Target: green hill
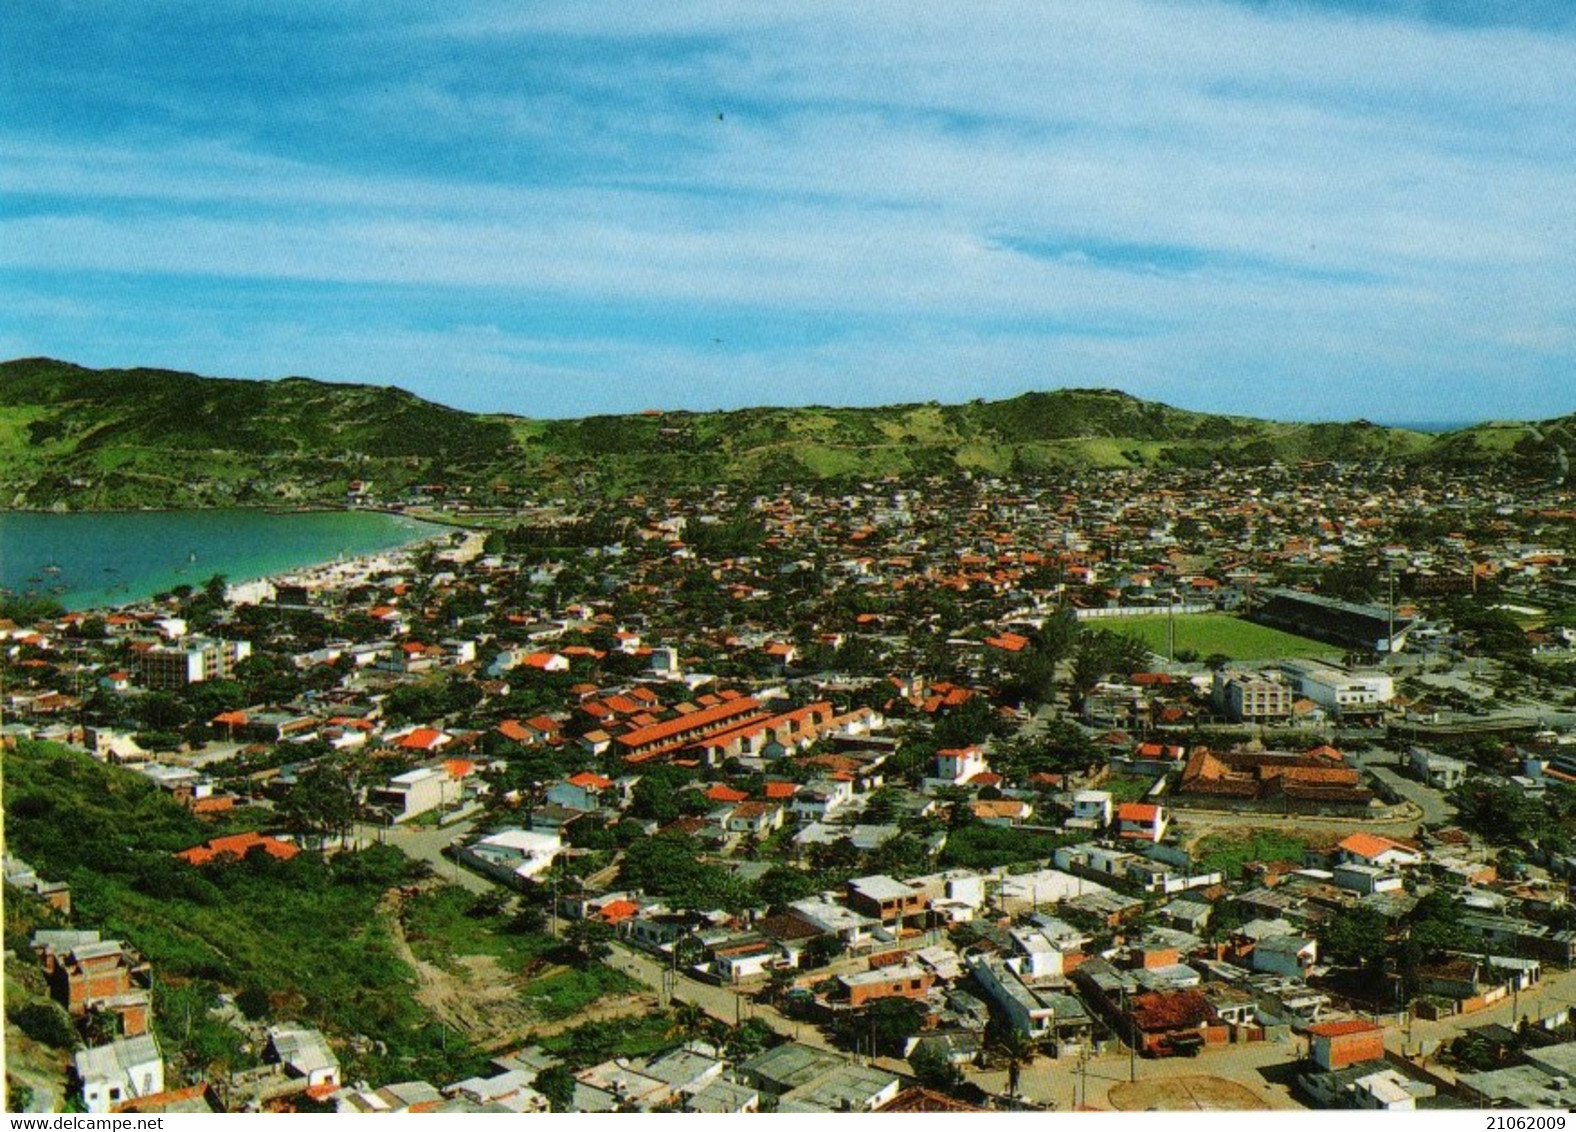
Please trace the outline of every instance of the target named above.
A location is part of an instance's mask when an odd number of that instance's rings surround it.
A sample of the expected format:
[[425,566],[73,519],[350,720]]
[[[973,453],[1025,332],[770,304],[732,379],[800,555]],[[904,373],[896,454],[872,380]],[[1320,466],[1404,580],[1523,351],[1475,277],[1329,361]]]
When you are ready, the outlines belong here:
[[380,495],[423,483],[614,491],[711,482],[773,483],[968,470],[995,473],[1141,466],[1199,466],[1309,460],[1446,459],[1472,465],[1499,460],[1552,472],[1573,440],[1572,418],[1535,425],[1485,426],[1442,437],[1358,423],[1292,424],[1185,411],[1111,390],[1065,390],[957,405],[926,403],[873,408],[764,408],[704,413],[680,411],[551,421],[461,412],[392,388],[288,378],[276,381],[224,380],[162,370],[93,370],[46,358],[0,362],[0,506],[81,508],[268,504],[339,501],[352,481],[372,481]]

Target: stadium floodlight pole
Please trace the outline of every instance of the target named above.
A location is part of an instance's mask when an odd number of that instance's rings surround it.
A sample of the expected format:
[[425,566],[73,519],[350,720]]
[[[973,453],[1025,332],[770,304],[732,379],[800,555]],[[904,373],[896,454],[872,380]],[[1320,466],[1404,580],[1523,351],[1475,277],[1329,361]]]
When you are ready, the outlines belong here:
[[1168,604],[1168,661],[1174,664],[1175,660],[1175,624],[1176,608],[1178,601],[1178,594],[1173,586]]

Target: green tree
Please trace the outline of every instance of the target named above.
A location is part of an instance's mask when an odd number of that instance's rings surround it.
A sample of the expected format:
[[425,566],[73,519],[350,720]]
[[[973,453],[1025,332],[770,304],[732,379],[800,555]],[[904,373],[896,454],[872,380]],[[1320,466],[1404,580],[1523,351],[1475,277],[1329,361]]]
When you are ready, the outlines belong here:
[[191,710],[180,698],[168,692],[150,692],[142,698],[139,704],[139,714],[142,727],[148,731],[177,731],[191,720]]
[[769,908],[779,910],[794,902],[812,896],[818,889],[818,883],[813,875],[787,865],[772,865],[757,883],[757,892]]
[[63,1050],[71,1050],[82,1044],[66,1012],[53,1002],[35,1002],[19,1008],[11,1015],[11,1019],[23,1033],[39,1043]]
[[1387,951],[1386,926],[1383,916],[1373,909],[1356,907],[1337,912],[1325,925],[1321,939],[1325,955],[1333,961],[1347,965],[1360,966],[1371,972],[1381,971]]
[[321,846],[331,837],[343,837],[347,835],[357,816],[359,808],[359,791],[353,766],[346,760],[324,758],[305,770],[279,803],[278,811],[286,826],[294,834],[315,836]]
[[571,922],[563,934],[563,939],[575,956],[577,966],[587,966],[608,958],[612,953],[611,941],[614,934],[612,928],[603,921],[581,919]]
[[204,582],[202,592],[204,597],[214,607],[223,606],[228,583],[226,576],[220,573],[215,573]]
[[950,1093],[963,1084],[965,1080],[962,1070],[950,1060],[940,1041],[920,1042],[909,1059],[909,1064],[920,1084],[929,1088]]
[[540,1071],[533,1080],[532,1087],[547,1099],[554,1113],[572,1112],[574,1095],[577,1082],[570,1070],[559,1064]]
[[921,1004],[905,997],[894,996],[878,999],[867,1006],[864,1019],[855,1019],[852,1026],[869,1034],[877,1050],[900,1054],[908,1039],[918,1033],[922,1026],[927,1012]]
[[844,952],[846,947],[842,939],[834,934],[823,934],[811,938],[805,946],[802,953],[803,964],[812,969],[823,967],[829,964]]
[[256,984],[249,984],[236,997],[236,1005],[247,1018],[255,1021],[267,1016],[271,1008],[270,998],[266,991]]

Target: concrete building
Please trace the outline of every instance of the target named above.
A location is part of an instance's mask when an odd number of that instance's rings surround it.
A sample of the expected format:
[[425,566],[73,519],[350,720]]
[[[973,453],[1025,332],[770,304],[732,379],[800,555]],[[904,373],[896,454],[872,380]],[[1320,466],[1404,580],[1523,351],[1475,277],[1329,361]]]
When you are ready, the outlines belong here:
[[459,852],[461,858],[484,872],[510,883],[532,878],[548,869],[564,846],[558,836],[514,828],[484,837]]
[[393,822],[400,823],[440,807],[458,805],[462,795],[462,782],[451,775],[446,767],[439,765],[420,768],[391,777],[385,785],[369,792],[368,805],[382,808],[389,813]]
[[909,917],[923,915],[929,904],[929,897],[924,890],[884,875],[877,874],[846,881],[846,898],[849,907],[886,924],[898,924]]
[[1004,959],[996,955],[981,954],[968,956],[968,967],[1016,1031],[1034,1041],[1050,1038],[1061,1041],[1077,1041],[1086,1038],[1093,1026],[1093,1020],[1080,1000],[1068,992],[1067,983],[1058,975],[1054,978],[1038,977],[1028,972],[1023,958]]
[[978,774],[987,772],[989,768],[984,752],[977,746],[940,750],[935,756],[934,781],[939,784],[962,785]]
[[872,1066],[844,1063],[822,1077],[783,1094],[778,1100],[777,1111],[781,1113],[820,1113],[871,1112],[894,1099],[900,1090],[901,1081],[895,1074]]
[[1234,722],[1264,723],[1281,721],[1290,718],[1295,697],[1289,684],[1263,676],[1222,672],[1215,673],[1213,693],[1216,707]]
[[1317,941],[1311,937],[1299,935],[1280,935],[1263,939],[1256,943],[1251,958],[1253,971],[1301,979],[1317,959]]
[[1413,1080],[1384,1060],[1359,1061],[1341,1069],[1298,1075],[1298,1085],[1320,1109],[1345,1109],[1379,1111],[1415,1111],[1419,1099],[1436,1096],[1435,1085]]
[[1097,830],[1102,830],[1109,826],[1113,819],[1113,795],[1108,791],[1086,790],[1074,793],[1072,817],[1065,823],[1069,828]]
[[1121,804],[1117,809],[1118,835],[1123,838],[1155,842],[1161,841],[1170,822],[1163,806],[1156,804],[1130,802]]
[[1394,615],[1386,606],[1358,604],[1289,589],[1271,589],[1265,591],[1266,602],[1252,613],[1253,620],[1291,632],[1350,648],[1357,648],[1381,654],[1400,652],[1406,647],[1408,636],[1416,623],[1414,619]]
[[153,1033],[118,1039],[107,1044],[77,1051],[74,1057],[74,1073],[80,1084],[84,1109],[90,1113],[108,1113],[116,1106],[137,1098],[147,1097],[164,1091],[164,1068],[161,1052]]
[[1380,672],[1354,672],[1309,660],[1285,661],[1280,666],[1291,678],[1297,693],[1313,701],[1337,719],[1355,714],[1372,714],[1394,699],[1394,680],[1390,675]]
[[1414,746],[1410,749],[1408,757],[1410,765],[1419,778],[1436,789],[1447,790],[1453,789],[1464,781],[1469,765],[1463,760],[1438,754],[1421,747]]
[[935,974],[916,965],[901,964],[838,976],[837,980],[841,994],[851,1008],[858,1008],[878,999],[894,997],[921,999],[926,997],[935,981]]
[[194,638],[179,645],[153,647],[142,654],[139,662],[143,683],[152,690],[179,690],[192,684],[227,678],[233,675],[237,664],[250,656],[252,651],[250,642]]
[[268,1027],[264,1061],[283,1065],[290,1075],[304,1079],[308,1088],[341,1084],[339,1063],[324,1035],[315,1029],[290,1025]]

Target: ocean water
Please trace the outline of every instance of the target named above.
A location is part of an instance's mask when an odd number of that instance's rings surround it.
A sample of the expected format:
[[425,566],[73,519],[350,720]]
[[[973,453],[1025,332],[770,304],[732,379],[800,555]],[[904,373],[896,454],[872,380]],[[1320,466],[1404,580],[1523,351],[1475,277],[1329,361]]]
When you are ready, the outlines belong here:
[[51,514],[0,511],[0,586],[14,594],[33,593],[54,598],[70,610],[115,605],[140,600],[184,583],[198,588],[216,573],[236,582],[334,560],[393,548],[444,532],[444,528],[405,517],[369,512],[279,513],[240,509]]

